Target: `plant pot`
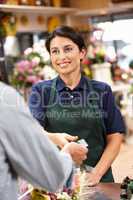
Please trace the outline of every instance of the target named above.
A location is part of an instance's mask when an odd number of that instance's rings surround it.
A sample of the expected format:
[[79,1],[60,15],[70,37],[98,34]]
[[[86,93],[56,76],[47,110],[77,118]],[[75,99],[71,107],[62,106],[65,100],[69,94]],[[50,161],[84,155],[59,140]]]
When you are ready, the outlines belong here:
[[106,62],[107,63],[93,64],[92,67],[92,71],[93,77],[95,80],[105,82],[109,84],[110,85],[112,85],[113,84],[111,76],[111,71],[110,67],[111,69],[111,64]]

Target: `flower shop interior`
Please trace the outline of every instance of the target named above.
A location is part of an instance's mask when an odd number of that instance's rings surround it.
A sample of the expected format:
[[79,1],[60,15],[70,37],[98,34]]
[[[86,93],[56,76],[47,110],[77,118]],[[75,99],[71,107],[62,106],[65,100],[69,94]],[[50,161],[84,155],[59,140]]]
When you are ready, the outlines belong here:
[[47,80],[55,78],[58,75],[56,71],[52,68],[49,54],[45,46],[45,41],[49,33],[55,28],[60,25],[66,25],[71,26],[81,33],[87,45],[87,53],[85,58],[82,63],[82,73],[91,79],[105,82],[110,85],[115,98],[115,100],[122,114],[126,128],[126,133],[119,153],[112,166],[116,183],[121,183],[126,176],[133,178],[133,162],[131,158],[133,149],[133,36],[133,0],[72,0],[0,0],[0,64],[3,65],[3,71],[2,78],[18,90],[24,97],[27,102],[29,92],[33,84],[41,80]]

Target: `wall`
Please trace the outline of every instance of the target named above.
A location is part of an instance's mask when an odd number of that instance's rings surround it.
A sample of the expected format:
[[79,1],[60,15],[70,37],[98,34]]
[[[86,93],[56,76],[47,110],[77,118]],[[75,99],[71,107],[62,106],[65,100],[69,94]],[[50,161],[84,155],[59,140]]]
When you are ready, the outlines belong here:
[[66,17],[64,16],[48,16],[50,17],[41,14],[33,13],[29,13],[21,14],[23,13],[18,13],[16,14],[17,20],[17,31],[20,32],[34,32],[49,31],[51,32],[55,27],[60,25],[62,24],[66,24]]
[[84,9],[94,9],[108,7],[108,6],[110,2],[110,0],[70,0],[70,6],[73,7]]
[[17,31],[20,32],[28,32],[28,31],[32,32],[39,31],[43,31],[47,30],[47,18],[45,16],[37,14],[33,13],[35,14],[22,14],[18,13],[17,15],[16,13],[17,21]]

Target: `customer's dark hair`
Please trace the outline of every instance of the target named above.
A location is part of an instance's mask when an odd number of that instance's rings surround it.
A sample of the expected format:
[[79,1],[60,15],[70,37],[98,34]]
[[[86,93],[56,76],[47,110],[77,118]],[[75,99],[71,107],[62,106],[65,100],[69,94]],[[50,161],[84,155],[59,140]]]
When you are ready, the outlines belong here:
[[2,81],[8,84],[9,82],[8,81],[8,77],[6,67],[4,54],[4,50],[3,46],[4,42],[4,38],[0,36],[0,81]]
[[50,44],[51,40],[57,36],[65,37],[68,38],[74,42],[79,48],[79,50],[86,49],[85,43],[80,33],[76,31],[71,27],[67,26],[60,26],[56,28],[53,32],[49,34],[48,38],[46,40],[46,47],[49,53],[50,53]]
[[8,84],[9,84],[7,72],[5,68],[5,64],[4,63],[0,61],[0,81],[4,82]]

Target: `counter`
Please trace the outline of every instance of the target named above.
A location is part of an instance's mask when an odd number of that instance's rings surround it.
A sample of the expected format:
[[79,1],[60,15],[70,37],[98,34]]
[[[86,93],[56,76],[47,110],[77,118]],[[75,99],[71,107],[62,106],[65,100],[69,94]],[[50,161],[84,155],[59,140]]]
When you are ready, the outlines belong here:
[[[114,183],[99,183],[97,186],[93,187],[84,187],[82,195],[80,196],[80,200],[120,200],[120,184]],[[32,188],[30,188],[27,192],[19,197],[18,200],[24,200],[27,195],[34,189]]]
[[85,200],[120,200],[120,184],[114,183],[101,183],[96,186],[94,187],[86,187],[84,190],[83,194],[80,199]]

